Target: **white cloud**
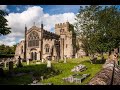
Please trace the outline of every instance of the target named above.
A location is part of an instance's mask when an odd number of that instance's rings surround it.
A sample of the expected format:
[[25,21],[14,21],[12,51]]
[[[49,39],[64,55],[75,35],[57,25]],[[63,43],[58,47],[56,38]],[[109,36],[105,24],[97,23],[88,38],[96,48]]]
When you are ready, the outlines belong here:
[[9,12],[9,8],[8,10],[7,5],[0,5],[0,10],[4,10],[8,12]]
[[7,21],[8,19],[8,24],[12,29],[11,28],[12,33],[6,36],[6,38],[16,38],[13,40],[7,40],[4,42],[2,43],[8,44],[8,41],[9,42],[13,42],[11,43],[9,43],[10,44],[10,45],[15,43],[15,42],[17,38],[17,42],[18,41],[24,38],[24,29],[26,23],[27,26],[29,30],[30,26],[31,28],[32,26],[35,21],[36,25],[36,26],[40,27],[41,22],[42,20],[44,25],[45,25],[44,27],[45,29],[50,31],[54,26],[57,23],[62,23],[67,21],[67,18],[70,23],[74,23],[75,22],[74,17],[75,19],[75,14],[73,13],[66,13],[62,14],[50,15],[48,13],[44,13],[43,10],[44,9],[39,6],[33,6],[31,7],[27,7],[26,10],[21,13],[11,13],[7,16],[6,17]]
[[16,44],[15,39],[15,37],[8,37],[10,36],[6,37],[0,41],[0,44],[3,44],[11,46],[15,44]]
[[7,9],[7,5],[0,5],[0,10],[6,10]]

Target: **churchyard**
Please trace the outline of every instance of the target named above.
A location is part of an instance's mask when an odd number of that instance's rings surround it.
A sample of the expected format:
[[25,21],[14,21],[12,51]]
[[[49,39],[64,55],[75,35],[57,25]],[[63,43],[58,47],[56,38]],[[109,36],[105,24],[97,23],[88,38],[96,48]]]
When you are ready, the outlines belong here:
[[[84,85],[88,83],[92,77],[96,75],[102,68],[102,65],[104,64],[92,64],[89,57],[84,57],[80,58],[66,59],[66,62],[63,61],[65,60],[59,60],[59,62],[53,61],[52,60],[51,67],[52,68],[47,68],[47,62],[32,61],[26,62],[22,62],[22,66],[20,67],[17,66],[17,64],[13,66],[12,73],[11,75],[9,72],[8,67],[6,68],[3,67],[5,76],[1,77],[0,78],[0,84],[7,85],[5,84],[14,85],[47,85],[80,85]],[[68,78],[68,82],[64,80],[66,78],[70,76],[74,76],[76,81],[70,81],[70,83]],[[86,67],[82,70],[79,70],[81,67]],[[78,65],[79,67],[75,72],[75,69]],[[98,62],[99,60],[101,58],[98,58]],[[107,58],[106,55],[105,58]],[[85,76],[86,75],[88,76]]]

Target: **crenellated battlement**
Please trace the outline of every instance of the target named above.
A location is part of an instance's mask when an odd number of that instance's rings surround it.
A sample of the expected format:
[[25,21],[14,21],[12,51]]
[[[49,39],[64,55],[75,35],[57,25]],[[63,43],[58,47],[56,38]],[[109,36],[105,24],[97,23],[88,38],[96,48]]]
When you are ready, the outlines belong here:
[[52,40],[54,39],[47,38],[43,38],[43,41],[48,42],[54,41]]
[[43,38],[56,39],[58,39],[60,36],[52,32],[50,32],[46,30],[44,30],[43,33]]
[[55,24],[55,28],[59,28],[66,27],[69,25],[69,22],[67,22],[63,23]]

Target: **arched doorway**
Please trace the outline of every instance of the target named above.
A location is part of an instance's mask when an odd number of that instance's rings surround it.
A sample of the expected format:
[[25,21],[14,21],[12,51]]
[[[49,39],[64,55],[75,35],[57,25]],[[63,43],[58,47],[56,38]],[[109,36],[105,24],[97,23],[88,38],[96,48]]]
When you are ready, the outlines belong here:
[[34,48],[32,48],[31,51],[31,60],[37,60],[37,50]]
[[37,60],[37,53],[35,52],[31,52],[31,59],[33,60]]

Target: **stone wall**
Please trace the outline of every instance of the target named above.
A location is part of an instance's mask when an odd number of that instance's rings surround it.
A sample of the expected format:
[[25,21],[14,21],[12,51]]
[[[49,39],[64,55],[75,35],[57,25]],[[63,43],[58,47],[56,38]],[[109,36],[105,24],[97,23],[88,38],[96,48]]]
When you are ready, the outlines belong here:
[[114,85],[120,85],[120,66],[115,66],[114,71],[113,84]]
[[[49,47],[54,49],[52,49],[54,52],[52,56],[57,57],[57,59],[64,59],[64,57],[70,58],[74,58],[76,53],[76,36],[73,30],[73,29],[72,25],[68,22],[65,23],[55,24],[55,33],[51,32],[48,31],[43,29],[36,26],[32,26],[28,31],[26,27],[26,31],[25,35],[26,39],[25,41],[21,41],[18,45],[16,49],[15,56],[16,60],[17,59],[19,55],[20,57],[25,59],[29,59],[34,55],[31,53],[37,53],[37,60],[41,60],[43,58],[47,58],[45,57],[50,56],[50,53],[46,54],[45,49],[45,45],[48,44],[51,46]],[[34,32],[36,32],[38,37],[32,37],[32,34],[30,34]],[[21,48],[23,45],[23,53],[21,53]],[[32,45],[31,42],[30,43],[28,46],[28,44],[29,41],[33,41],[32,42]],[[36,43],[36,39],[37,41],[37,46]],[[82,53],[78,53],[76,54],[81,54]],[[26,44],[24,44],[25,42],[26,40]],[[34,40],[35,42],[34,44],[33,42]],[[38,44],[39,42],[39,46]],[[79,56],[81,55],[77,55]],[[33,49],[35,50],[32,50]]]
[[119,79],[120,75],[120,66],[116,65],[114,61],[115,60],[107,60],[105,64],[104,63],[103,68],[100,72],[95,75],[96,76],[92,78],[88,84],[89,85],[120,85],[120,77]]
[[[15,59],[17,60],[19,56],[22,58],[24,58],[24,41],[21,41],[17,46],[15,52]],[[22,46],[23,48],[23,53],[22,50]]]

